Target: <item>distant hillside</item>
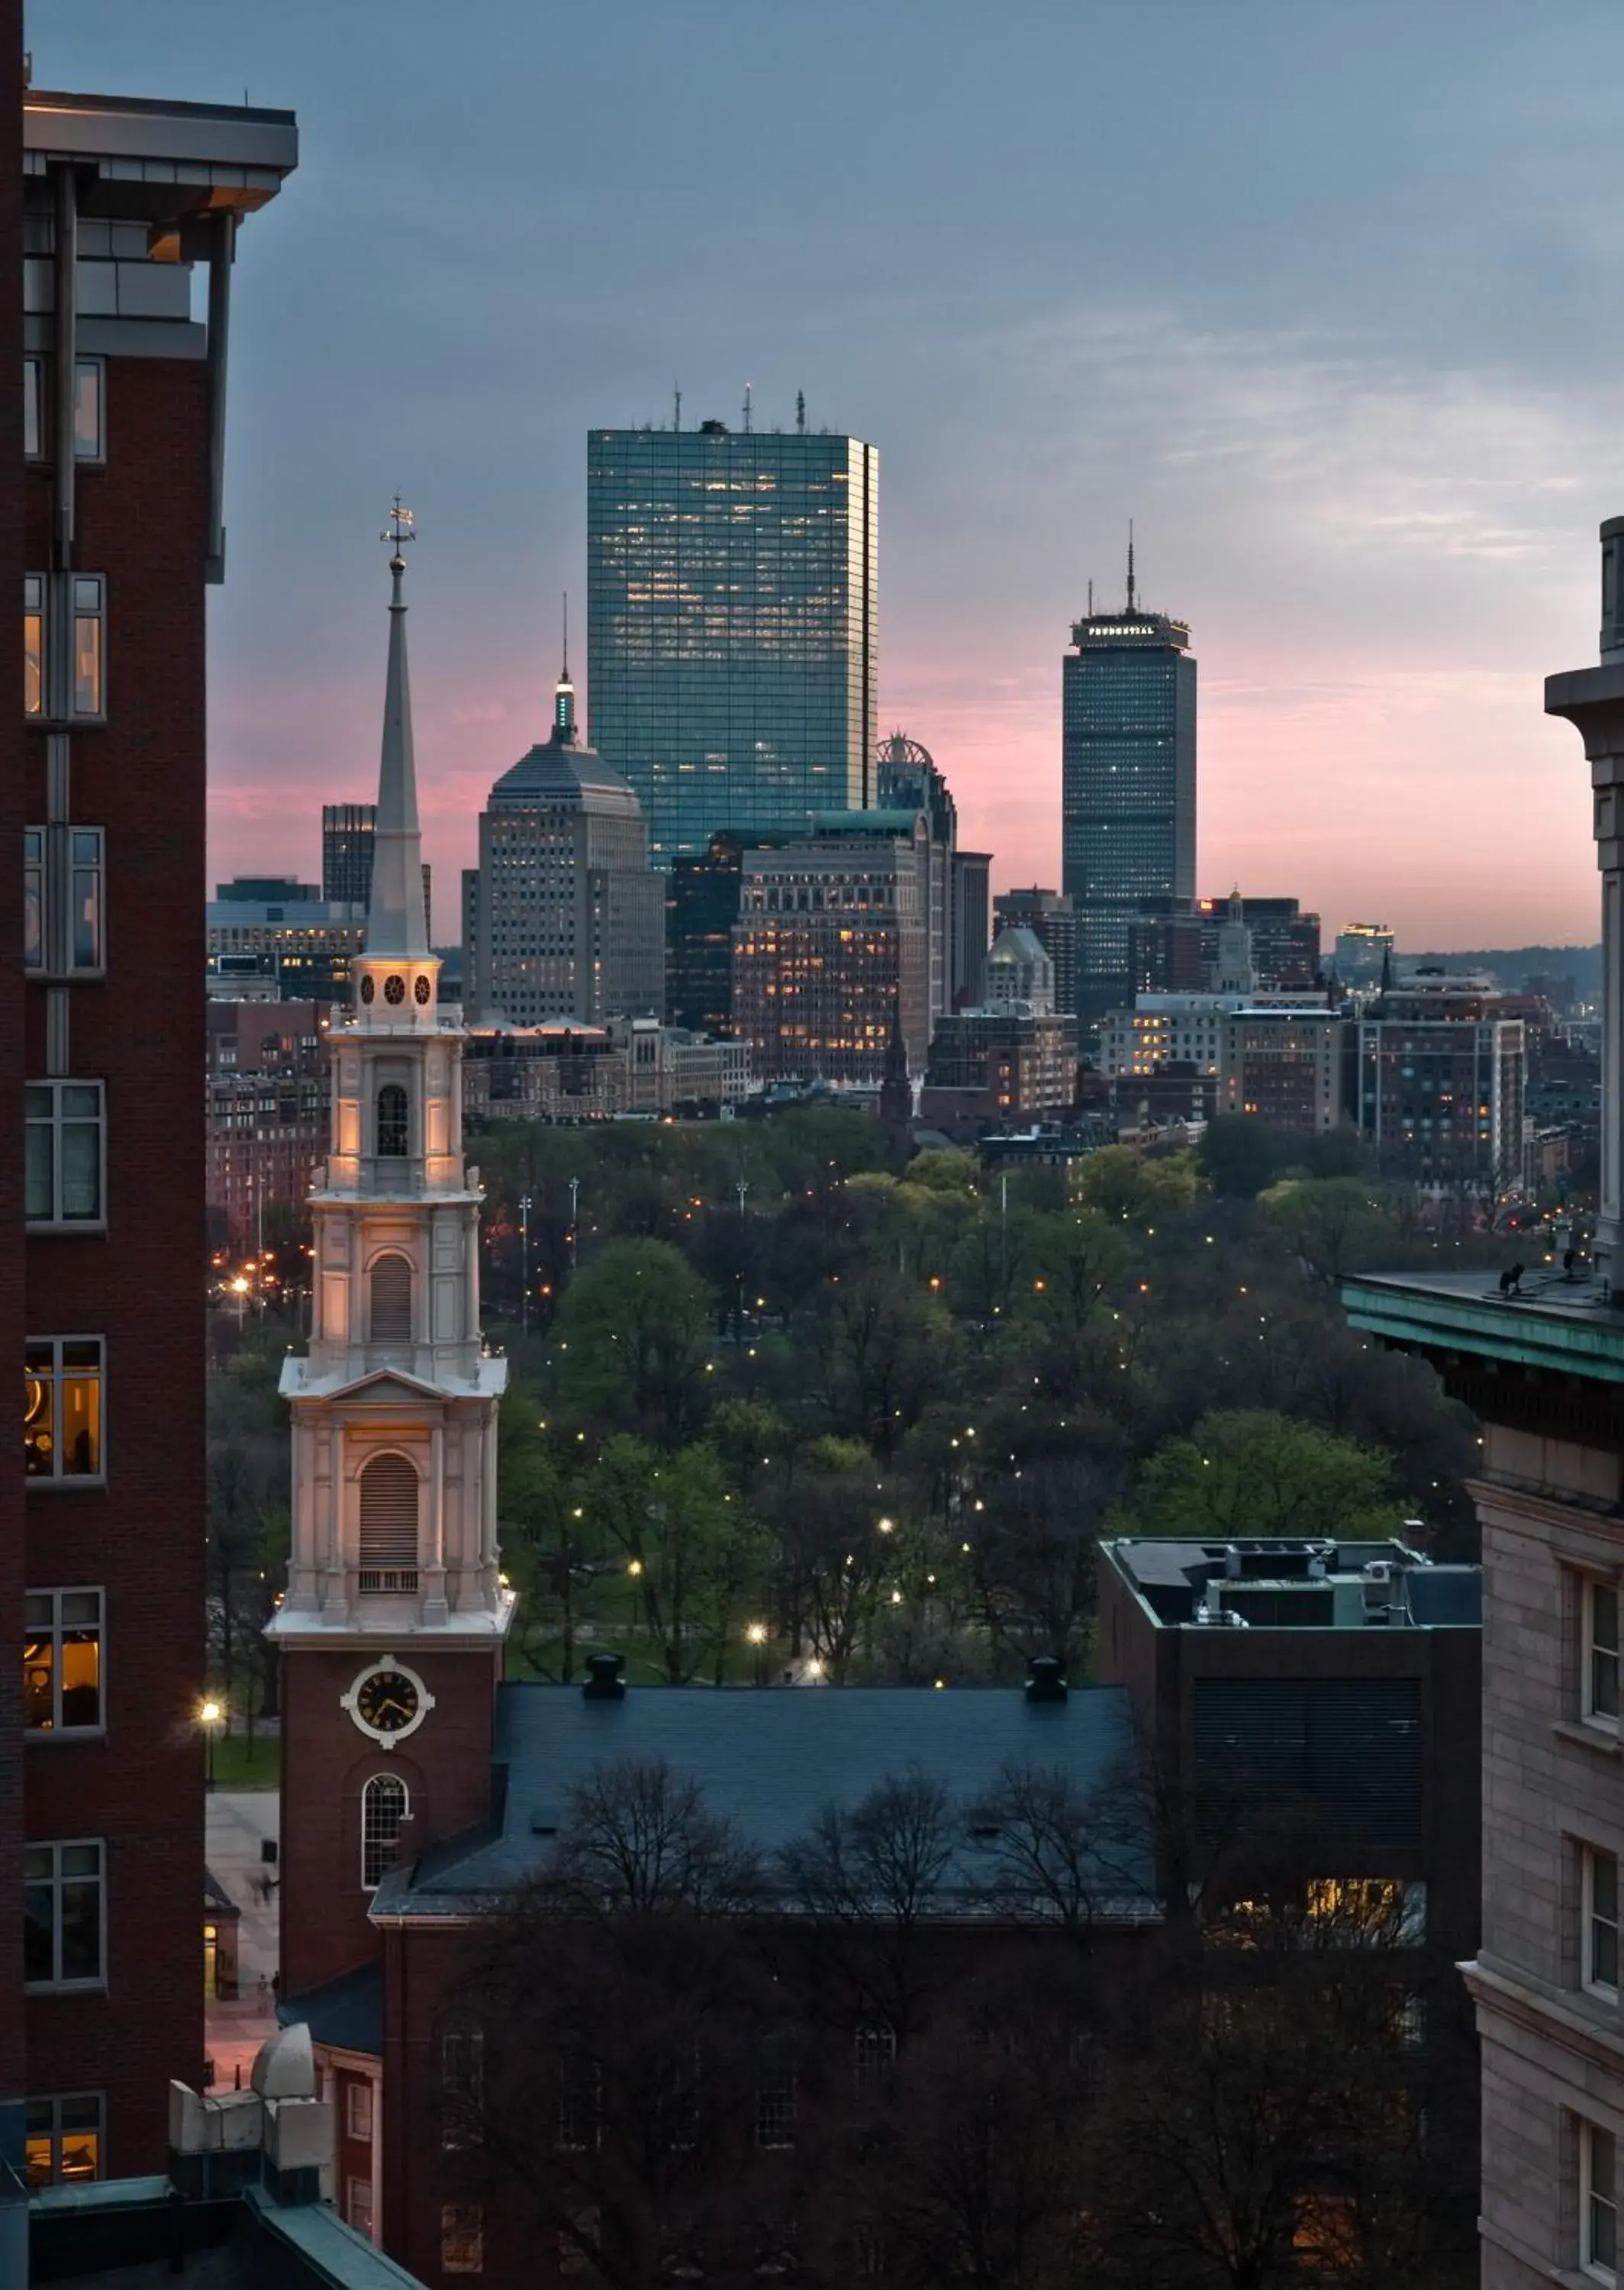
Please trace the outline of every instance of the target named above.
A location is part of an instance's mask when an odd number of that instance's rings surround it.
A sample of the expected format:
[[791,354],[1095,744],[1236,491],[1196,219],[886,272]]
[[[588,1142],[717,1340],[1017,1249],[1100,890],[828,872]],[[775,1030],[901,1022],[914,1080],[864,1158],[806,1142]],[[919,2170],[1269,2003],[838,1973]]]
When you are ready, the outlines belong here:
[[1581,946],[1533,946],[1516,949],[1454,949],[1438,953],[1415,954],[1402,949],[1399,959],[1404,967],[1418,963],[1436,963],[1447,969],[1488,971],[1507,990],[1517,990],[1531,973],[1573,978],[1578,998],[1589,1002],[1599,998],[1601,985],[1601,949],[1598,944]]

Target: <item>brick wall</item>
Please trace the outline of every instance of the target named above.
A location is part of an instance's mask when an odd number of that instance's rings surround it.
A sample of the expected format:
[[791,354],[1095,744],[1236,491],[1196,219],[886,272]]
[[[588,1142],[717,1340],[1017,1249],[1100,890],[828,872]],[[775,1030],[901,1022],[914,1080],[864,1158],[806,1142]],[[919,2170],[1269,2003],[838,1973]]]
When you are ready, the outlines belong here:
[[[70,987],[70,1070],[107,1080],[108,1236],[35,1238],[27,1250],[29,1333],[102,1334],[107,1341],[106,1490],[34,1492],[28,1501],[30,1584],[100,1583],[107,1592],[107,1732],[101,1742],[40,1744],[28,1750],[28,1822],[30,1837],[95,1836],[107,1840],[108,1958],[106,1996],[31,1998],[27,2017],[31,2092],[102,2091],[108,2109],[104,2170],[119,2175],[160,2169],[166,2149],[166,2081],[197,2078],[202,2062],[202,1751],[194,1714],[204,1684],[204,1147],[196,1103],[204,1061],[204,683],[205,372],[202,362],[114,358],[107,362],[107,466],[80,470],[78,564],[108,578],[107,724],[71,734],[71,817],[107,829],[107,979]],[[28,476],[28,563],[46,564],[51,479],[40,469]],[[26,737],[28,817],[44,817],[45,736]],[[44,1071],[44,989],[29,990],[28,1071]]]
[[380,1942],[368,1918],[371,1897],[361,1883],[361,1792],[372,1774],[396,1772],[410,1791],[410,1852],[475,1825],[489,1813],[492,1719],[499,1657],[489,1646],[466,1652],[429,1652],[419,1641],[404,1644],[399,1655],[420,1676],[436,1704],[420,1727],[396,1749],[386,1752],[361,1734],[340,1702],[361,1670],[385,1658],[385,1649],[287,1650],[283,1660],[283,1798],[300,1814],[283,1837],[281,1895],[284,1994],[294,1997],[377,1957]]

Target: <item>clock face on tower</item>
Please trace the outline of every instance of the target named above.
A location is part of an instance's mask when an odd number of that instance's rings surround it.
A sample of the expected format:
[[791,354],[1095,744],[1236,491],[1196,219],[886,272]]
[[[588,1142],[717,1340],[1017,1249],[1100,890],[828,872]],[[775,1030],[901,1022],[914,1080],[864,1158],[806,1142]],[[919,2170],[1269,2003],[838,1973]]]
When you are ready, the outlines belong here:
[[415,1671],[386,1656],[362,1671],[340,1700],[340,1706],[348,1709],[358,1729],[387,1749],[416,1731],[436,1702]]

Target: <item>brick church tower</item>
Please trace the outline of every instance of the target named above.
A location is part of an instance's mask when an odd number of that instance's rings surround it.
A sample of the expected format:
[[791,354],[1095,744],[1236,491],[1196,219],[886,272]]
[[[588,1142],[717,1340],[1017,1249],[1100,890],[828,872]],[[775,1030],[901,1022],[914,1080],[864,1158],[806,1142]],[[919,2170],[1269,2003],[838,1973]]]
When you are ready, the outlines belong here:
[[308,1356],[287,1361],[281,1385],[292,1410],[292,1517],[288,1593],[269,1629],[283,1654],[282,1993],[293,1999],[378,1958],[368,1910],[379,1879],[397,1855],[470,1827],[488,1812],[493,1701],[514,1602],[498,1573],[495,1432],[507,1364],[486,1352],[479,1325],[477,1173],[464,1169],[461,1132],[461,1032],[441,1018],[425,917],[406,657],[404,546],[412,537],[410,511],[394,514],[386,704],[366,949],[356,965],[352,1008],[332,1029],[332,1147],[311,1196],[315,1243],[313,1326]]

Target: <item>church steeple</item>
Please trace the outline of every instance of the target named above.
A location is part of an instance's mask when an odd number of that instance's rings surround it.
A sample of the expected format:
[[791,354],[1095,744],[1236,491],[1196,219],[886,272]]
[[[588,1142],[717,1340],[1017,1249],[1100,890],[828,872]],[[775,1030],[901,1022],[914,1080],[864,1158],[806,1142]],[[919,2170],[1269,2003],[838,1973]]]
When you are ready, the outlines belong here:
[[418,814],[405,624],[404,547],[414,540],[413,514],[396,497],[388,529],[380,537],[392,544],[388,647],[372,873],[366,934],[367,955],[420,960],[429,956],[423,896],[421,842]]

